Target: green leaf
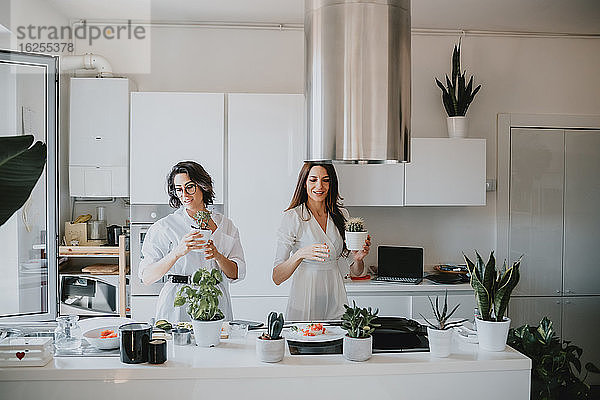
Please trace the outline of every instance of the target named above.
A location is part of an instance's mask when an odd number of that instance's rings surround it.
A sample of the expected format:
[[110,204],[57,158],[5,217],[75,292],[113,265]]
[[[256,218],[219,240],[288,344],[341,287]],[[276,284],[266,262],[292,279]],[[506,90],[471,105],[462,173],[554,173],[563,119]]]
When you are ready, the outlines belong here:
[[0,193],[2,193],[2,201],[0,204],[0,227],[18,210],[23,206],[29,197],[45,167],[47,149],[46,145],[39,141],[30,147],[34,140],[33,135],[26,135],[22,136],[6,136],[0,137]]
[[498,288],[494,300],[494,308],[497,321],[501,321],[507,308],[510,298],[512,292],[518,283],[520,278],[520,274],[519,269],[522,256],[515,262],[510,269],[503,274],[508,276],[508,278],[504,279],[504,275],[500,281],[501,284]]
[[174,302],[174,306],[178,307],[183,306],[186,302],[185,298],[184,298],[180,296],[176,296]]

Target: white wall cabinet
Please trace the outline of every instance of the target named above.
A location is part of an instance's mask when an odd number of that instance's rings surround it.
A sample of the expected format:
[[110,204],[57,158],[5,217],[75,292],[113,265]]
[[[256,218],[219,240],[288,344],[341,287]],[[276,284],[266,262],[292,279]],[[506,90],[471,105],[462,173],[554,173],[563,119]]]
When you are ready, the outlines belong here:
[[70,101],[69,160],[69,179],[70,195],[80,197],[129,197],[129,80],[124,78],[71,78]]
[[486,170],[486,139],[415,138],[411,138],[411,162],[405,165],[405,187],[404,206],[474,206],[486,204],[485,188]]
[[404,164],[369,164],[365,165],[351,164],[336,164],[335,166],[339,181],[340,195],[344,198],[343,202],[345,206],[402,206],[404,203]]
[[232,296],[254,295],[259,296],[288,296],[290,280],[277,287],[272,281],[272,273],[277,233],[283,212],[290,203],[299,171],[302,165],[306,147],[304,124],[304,96],[291,94],[230,94],[228,98],[228,214],[239,229],[247,266],[247,275],[245,280],[231,286]]
[[138,92],[131,95],[131,153],[130,184],[131,194],[130,199],[132,204],[167,204],[169,199],[166,187],[166,178],[172,166],[183,160],[192,160],[200,163],[212,177],[215,194],[214,204],[223,204],[224,172],[224,94],[197,93]]

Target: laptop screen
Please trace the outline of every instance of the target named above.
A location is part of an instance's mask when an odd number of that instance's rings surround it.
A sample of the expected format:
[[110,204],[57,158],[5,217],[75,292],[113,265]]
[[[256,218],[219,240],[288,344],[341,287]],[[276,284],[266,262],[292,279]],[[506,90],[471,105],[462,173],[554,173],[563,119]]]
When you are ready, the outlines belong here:
[[378,275],[382,277],[423,278],[423,248],[417,247],[380,246],[378,246]]

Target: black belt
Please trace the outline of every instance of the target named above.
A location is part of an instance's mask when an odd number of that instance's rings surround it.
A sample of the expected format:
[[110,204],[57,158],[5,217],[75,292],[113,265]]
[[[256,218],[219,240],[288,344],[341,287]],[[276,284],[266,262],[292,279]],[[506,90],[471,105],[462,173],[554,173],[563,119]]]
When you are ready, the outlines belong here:
[[191,282],[191,276],[189,275],[177,275],[169,274],[166,279],[170,282],[178,284],[190,284]]

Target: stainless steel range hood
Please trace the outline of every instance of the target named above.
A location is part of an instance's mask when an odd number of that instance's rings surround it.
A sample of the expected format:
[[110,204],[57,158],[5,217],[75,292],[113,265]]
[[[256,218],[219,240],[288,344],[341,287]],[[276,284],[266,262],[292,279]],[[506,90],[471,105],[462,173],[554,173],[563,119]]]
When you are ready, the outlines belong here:
[[305,52],[308,143],[308,161],[335,161],[353,163],[387,163],[408,162],[410,158],[410,40],[410,0],[305,0]]

